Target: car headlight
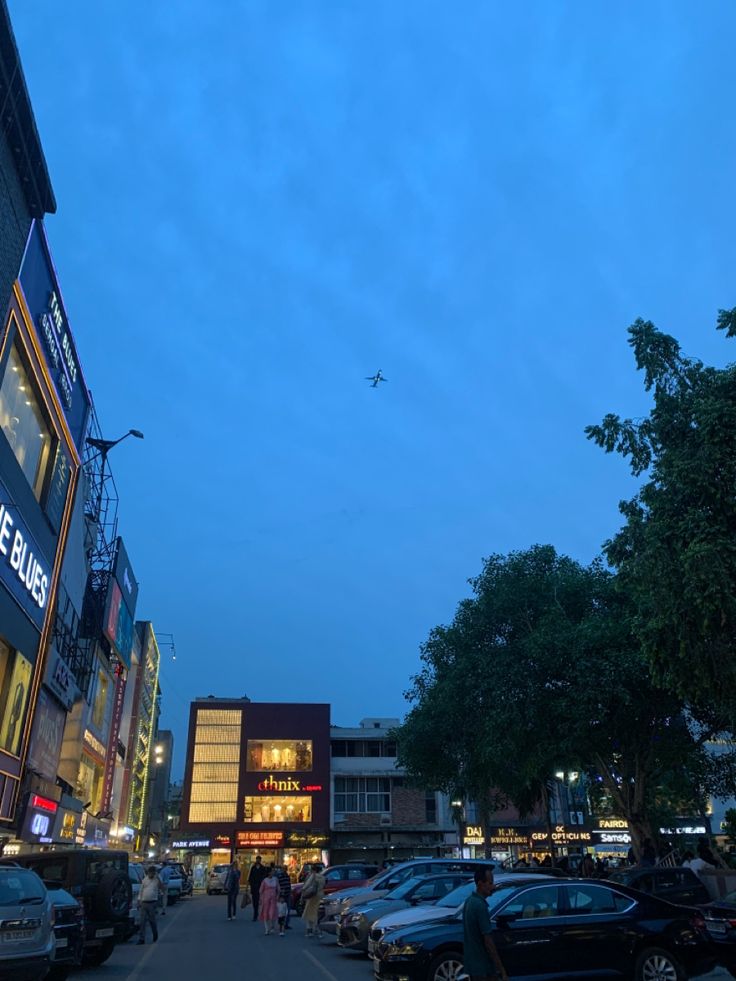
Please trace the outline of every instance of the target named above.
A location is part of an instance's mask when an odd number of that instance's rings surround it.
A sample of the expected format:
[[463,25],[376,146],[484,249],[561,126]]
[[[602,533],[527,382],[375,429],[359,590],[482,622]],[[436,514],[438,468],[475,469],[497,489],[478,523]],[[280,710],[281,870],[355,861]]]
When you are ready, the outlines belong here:
[[362,913],[354,913],[346,915],[343,919],[347,923],[354,924],[359,922],[365,919],[365,915]]
[[420,951],[423,946],[421,942],[410,942],[408,943],[390,943],[386,948],[385,958],[389,960],[415,956]]

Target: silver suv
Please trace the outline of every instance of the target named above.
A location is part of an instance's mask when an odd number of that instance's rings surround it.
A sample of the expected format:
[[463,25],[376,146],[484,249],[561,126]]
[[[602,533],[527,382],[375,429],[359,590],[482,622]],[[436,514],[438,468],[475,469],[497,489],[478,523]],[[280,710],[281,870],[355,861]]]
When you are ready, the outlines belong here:
[[55,943],[53,927],[54,915],[51,900],[43,883],[36,873],[19,866],[2,866],[0,870],[0,977],[5,981],[38,981],[47,975],[55,949]]

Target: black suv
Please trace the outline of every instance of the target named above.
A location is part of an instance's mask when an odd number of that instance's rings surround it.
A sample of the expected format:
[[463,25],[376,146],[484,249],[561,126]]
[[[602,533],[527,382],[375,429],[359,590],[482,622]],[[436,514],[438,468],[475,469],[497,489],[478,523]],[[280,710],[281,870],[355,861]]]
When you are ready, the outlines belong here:
[[116,943],[125,941],[131,901],[131,887],[128,871],[128,853],[121,850],[99,849],[80,849],[14,856],[11,862],[35,870],[41,879],[67,890],[84,907],[85,931],[83,959],[86,964],[99,965],[108,959]]
[[612,872],[609,877],[610,882],[623,884],[675,904],[691,906],[700,905],[710,902],[710,896],[704,884],[690,868],[656,866],[658,867],[636,867]]

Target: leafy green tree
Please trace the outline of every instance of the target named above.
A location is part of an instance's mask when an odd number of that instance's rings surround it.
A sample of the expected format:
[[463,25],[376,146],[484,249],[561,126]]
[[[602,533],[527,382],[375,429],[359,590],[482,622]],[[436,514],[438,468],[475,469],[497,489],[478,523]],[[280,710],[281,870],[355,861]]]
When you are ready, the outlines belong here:
[[[683,355],[677,340],[639,319],[628,330],[637,368],[644,373],[644,387],[653,394],[653,406],[647,417],[636,421],[608,414],[599,425],[586,427],[587,436],[608,452],[618,452],[628,459],[633,475],[646,477],[637,496],[619,506],[626,524],[605,547],[606,556],[618,572],[619,581],[635,604],[634,629],[659,681],[697,706],[700,713],[733,717],[736,706],[736,436],[736,365],[717,370]],[[718,325],[730,338],[736,334],[736,309],[719,313]]]
[[555,770],[583,769],[602,784],[619,814],[630,822],[636,847],[656,830],[649,820],[660,787],[674,770],[682,776],[679,795],[698,808],[708,787],[708,758],[704,747],[710,731],[687,724],[679,698],[653,684],[648,665],[631,627],[631,608],[600,561],[586,567],[546,546],[536,546],[526,551],[488,557],[480,575],[471,581],[473,596],[461,602],[452,624],[435,628],[421,650],[422,667],[406,696],[413,706],[397,735],[400,761],[418,782],[479,800],[489,810],[488,789],[494,786],[525,814],[545,799],[545,788]]

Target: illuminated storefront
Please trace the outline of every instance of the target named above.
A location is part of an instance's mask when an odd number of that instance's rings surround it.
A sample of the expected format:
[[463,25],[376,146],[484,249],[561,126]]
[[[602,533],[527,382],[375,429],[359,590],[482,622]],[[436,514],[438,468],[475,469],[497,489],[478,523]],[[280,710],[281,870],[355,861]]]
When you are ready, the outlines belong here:
[[321,858],[327,844],[329,823],[330,717],[329,705],[252,703],[246,700],[206,698],[192,703],[182,813],[180,843],[192,842],[191,852],[202,848],[197,843],[208,840],[213,862],[227,861],[234,853],[245,867],[260,853],[265,860],[283,861],[295,874],[302,862]]
[[[60,745],[50,739],[65,708],[52,683],[39,701],[53,625],[53,613],[77,480],[90,403],[42,223],[33,222],[21,268],[0,333],[0,826],[13,820],[37,703],[42,713],[35,728],[39,739],[35,761],[55,779],[53,755]],[[46,821],[39,816],[36,825],[40,828]]]

